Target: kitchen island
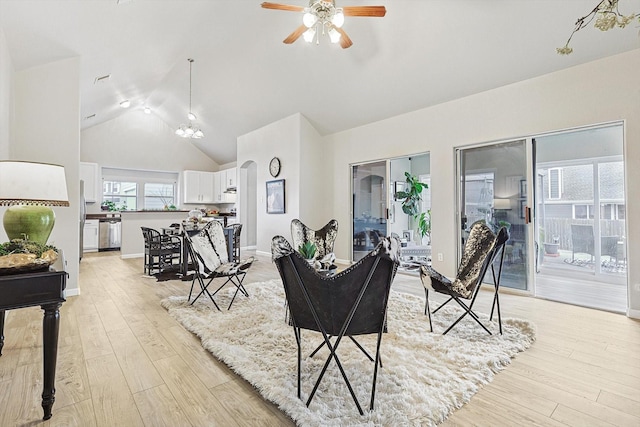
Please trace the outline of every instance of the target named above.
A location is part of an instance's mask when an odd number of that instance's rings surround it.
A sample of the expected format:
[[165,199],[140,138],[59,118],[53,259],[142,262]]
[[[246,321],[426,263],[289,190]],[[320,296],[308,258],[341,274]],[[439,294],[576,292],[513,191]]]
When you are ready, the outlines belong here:
[[[171,224],[182,224],[183,221],[188,219],[189,210],[177,210],[159,211],[124,211],[120,212],[121,216],[121,258],[135,258],[144,256],[144,239],[142,234],[141,227],[147,227],[152,228],[162,233],[162,229],[170,227]],[[222,214],[223,216],[204,217],[205,220],[215,220],[225,223],[232,224],[237,221],[235,216],[226,216]]]
[[162,233],[162,228],[166,228],[175,223],[180,224],[188,218],[188,210],[176,210],[162,211],[121,211],[121,218],[122,226],[121,258],[135,258],[144,256],[144,239],[142,234],[141,227],[147,227],[155,229]]

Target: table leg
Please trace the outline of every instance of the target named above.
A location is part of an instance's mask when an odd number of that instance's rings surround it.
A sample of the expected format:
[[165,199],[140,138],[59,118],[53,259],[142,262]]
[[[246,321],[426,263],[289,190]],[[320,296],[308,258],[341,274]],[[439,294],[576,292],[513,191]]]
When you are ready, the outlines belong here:
[[5,310],[0,310],[0,356],[2,355],[2,351],[4,344],[4,336],[3,332],[4,330]]
[[42,405],[44,412],[44,420],[50,419],[52,415],[52,407],[55,400],[55,379],[57,356],[57,352],[59,329],[59,321],[60,317],[59,310],[61,303],[56,303],[46,304],[41,306],[44,311],[43,328],[43,370],[44,374],[43,379],[44,385],[42,395]]

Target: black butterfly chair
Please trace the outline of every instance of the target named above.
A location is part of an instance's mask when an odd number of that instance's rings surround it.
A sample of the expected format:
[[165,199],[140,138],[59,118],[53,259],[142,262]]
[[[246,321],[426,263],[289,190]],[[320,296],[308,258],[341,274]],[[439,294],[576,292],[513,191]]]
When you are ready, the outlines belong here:
[[[247,297],[249,295],[242,283],[247,272],[254,261],[253,257],[235,262],[229,260],[225,235],[221,224],[217,221],[212,221],[196,234],[190,237],[189,233],[185,233],[185,240],[192,259],[197,264],[188,299],[193,304],[201,295],[206,294],[211,300],[217,309],[221,310],[213,298],[226,284],[231,283],[237,287],[228,307],[230,309],[239,291]],[[213,293],[209,292],[208,287],[215,278],[226,278],[223,284],[218,287]],[[191,301],[194,284],[197,279],[201,289],[195,298]]]
[[[358,262],[342,272],[331,276],[319,274],[282,236],[275,236],[272,241],[272,256],[282,279],[290,312],[298,353],[298,398],[301,398],[301,330],[305,329],[322,333],[324,345],[329,349],[330,353],[308,398],[306,405],[310,404],[331,360],[334,359],[360,414],[363,415],[363,411],[340,361],[337,351],[343,337],[350,337],[362,351],[367,352],[352,337],[367,334],[377,334],[376,352],[374,361],[373,382],[370,401],[370,409],[374,409],[375,390],[377,374],[380,358],[380,348],[382,335],[386,327],[386,309],[391,285],[397,269],[399,241],[394,238],[386,238],[372,251]],[[330,337],[335,337],[334,344],[330,342]]]
[[[490,321],[493,317],[494,309],[497,307],[500,335],[502,330],[499,296],[499,288],[504,256],[504,247],[509,237],[507,229],[503,226],[496,235],[483,221],[476,221],[472,226],[467,240],[465,244],[462,258],[455,279],[451,281],[427,265],[422,265],[420,269],[422,282],[425,289],[426,300],[425,307],[425,312],[429,317],[431,332],[433,332],[431,318],[432,314],[429,307],[429,290],[448,295],[450,298],[432,312],[435,313],[452,300],[456,301],[465,311],[443,334],[447,333],[468,314],[488,333],[492,335],[488,328],[484,325],[473,311],[473,307],[481,284],[489,268],[491,269],[495,289]],[[466,299],[471,301],[469,305],[465,304],[461,299]],[[495,269],[495,264],[497,264],[497,275]]]

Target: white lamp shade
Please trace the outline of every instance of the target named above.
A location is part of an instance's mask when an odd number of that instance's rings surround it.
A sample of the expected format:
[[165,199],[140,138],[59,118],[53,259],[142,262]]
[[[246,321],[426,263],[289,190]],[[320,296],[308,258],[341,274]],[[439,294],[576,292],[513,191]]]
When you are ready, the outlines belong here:
[[496,198],[498,199],[494,199],[494,209],[499,210],[510,210],[511,206],[510,199],[506,198]]
[[0,206],[21,205],[69,206],[64,167],[59,165],[18,161],[0,161]]
[[316,32],[314,28],[309,28],[308,30],[303,33],[303,37],[306,42],[311,43],[313,40]]
[[311,28],[317,21],[317,16],[312,13],[308,12],[306,12],[303,16],[303,23],[307,28]]
[[329,30],[328,34],[330,38],[331,43],[338,43],[341,37],[341,33],[339,32],[334,28],[330,29],[332,30]]
[[340,28],[343,26],[344,22],[344,15],[342,11],[337,11],[332,19],[332,23],[335,27]]

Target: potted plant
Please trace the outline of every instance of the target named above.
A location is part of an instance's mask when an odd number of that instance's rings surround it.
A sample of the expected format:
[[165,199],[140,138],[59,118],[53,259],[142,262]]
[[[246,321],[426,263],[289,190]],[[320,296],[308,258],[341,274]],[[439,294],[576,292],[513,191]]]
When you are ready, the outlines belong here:
[[317,249],[316,245],[312,242],[308,241],[299,246],[298,250],[302,257],[306,259],[308,263],[312,266],[314,266],[315,260],[315,256]]
[[400,191],[396,193],[396,198],[402,199],[402,211],[417,221],[418,231],[421,237],[424,237],[431,232],[430,209],[425,213],[420,211],[421,194],[424,189],[428,188],[428,184],[420,182],[416,176],[412,175],[408,172],[405,172],[406,183],[406,187],[404,191]]

